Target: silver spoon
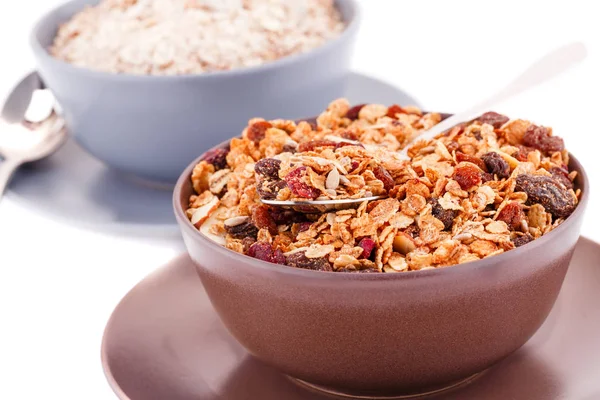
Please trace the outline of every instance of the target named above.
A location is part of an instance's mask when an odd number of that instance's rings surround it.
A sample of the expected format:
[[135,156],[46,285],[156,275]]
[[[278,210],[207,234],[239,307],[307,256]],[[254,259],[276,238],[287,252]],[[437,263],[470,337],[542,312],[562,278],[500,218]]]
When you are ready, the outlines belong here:
[[[399,155],[403,158],[409,160],[407,153],[409,148],[418,141],[429,140],[463,122],[471,120],[490,110],[491,107],[497,104],[545,82],[563,73],[578,64],[586,58],[587,51],[583,43],[575,42],[561,47],[547,54],[535,62],[519,76],[501,90],[488,98],[465,111],[451,116],[415,138],[400,151]],[[386,196],[375,196],[366,198],[333,200],[305,201],[287,201],[261,200],[262,203],[306,213],[317,213],[355,207],[365,201],[370,201],[383,198]]]
[[68,136],[65,127],[64,120],[58,116],[54,109],[56,103],[50,91],[44,88],[36,73],[29,75],[19,83],[8,97],[0,114],[0,156],[3,160],[0,164],[0,200],[7,185],[16,169],[24,163],[40,160],[53,153],[64,143]]

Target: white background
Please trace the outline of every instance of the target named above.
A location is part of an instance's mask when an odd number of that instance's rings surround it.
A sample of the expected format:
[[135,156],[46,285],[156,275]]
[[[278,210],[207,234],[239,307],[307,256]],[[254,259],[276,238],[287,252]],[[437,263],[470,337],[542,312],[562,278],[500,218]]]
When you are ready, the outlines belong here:
[[[539,56],[559,45],[574,40],[584,40],[590,53],[585,64],[568,74],[496,109],[515,117],[522,117],[554,128],[556,133],[565,138],[567,146],[585,164],[593,185],[600,183],[598,140],[600,51],[600,30],[593,1],[504,1],[500,2],[363,0],[364,19],[354,62],[355,70],[373,75],[399,86],[417,97],[427,109],[456,112],[501,86]],[[111,311],[123,295],[140,279],[184,250],[178,238],[149,239],[112,236],[71,227],[7,199],[0,204],[0,399],[110,399],[114,396],[103,378],[99,356],[102,331]],[[0,97],[26,72],[34,66],[28,47],[28,35],[34,21],[46,10],[57,4],[57,0],[0,0]],[[585,235],[600,241],[600,211],[593,206],[600,199],[594,191],[583,230]],[[39,193],[39,201],[44,202],[44,193]]]

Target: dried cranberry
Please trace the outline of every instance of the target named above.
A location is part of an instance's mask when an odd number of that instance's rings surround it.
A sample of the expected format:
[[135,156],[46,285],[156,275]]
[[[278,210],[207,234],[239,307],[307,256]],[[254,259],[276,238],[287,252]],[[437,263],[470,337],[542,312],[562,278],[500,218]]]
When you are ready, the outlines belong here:
[[272,128],[272,124],[266,121],[258,121],[249,126],[247,131],[247,135],[248,139],[253,141],[258,142],[264,138],[266,131],[270,128]]
[[498,129],[507,122],[509,121],[509,118],[503,115],[491,111],[483,114],[476,120],[482,124],[486,123],[492,125],[494,129]]
[[220,148],[216,148],[206,152],[201,159],[214,166],[216,170],[223,169],[227,167],[227,163],[226,158],[229,151],[228,149]]
[[489,152],[481,156],[481,158],[485,164],[488,170],[491,174],[495,174],[498,178],[503,179],[510,177],[510,166],[498,153],[494,152]]
[[538,203],[542,205],[546,211],[550,213],[557,218],[563,218],[568,216],[576,209],[576,203],[575,199],[565,187],[553,178],[547,176],[541,175],[522,174],[517,177],[515,190],[527,193],[528,197],[528,204]]
[[252,220],[255,225],[260,229],[267,229],[271,235],[277,235],[278,231],[277,225],[269,211],[269,207],[265,205],[259,205],[252,210]]
[[255,165],[255,172],[267,178],[275,180],[280,179],[278,174],[281,166],[281,161],[276,159],[270,158],[266,158],[258,161]]
[[472,163],[478,166],[481,170],[486,171],[487,171],[486,165],[483,160],[478,157],[465,154],[465,153],[460,152],[456,152],[456,158],[457,162],[462,162],[464,161]]
[[568,189],[569,189],[573,188],[573,184],[569,177],[569,173],[567,169],[566,168],[556,167],[552,167],[549,172],[550,172],[555,179],[561,183]]
[[360,165],[360,163],[358,161],[354,160],[351,162],[350,171],[348,172],[352,172],[357,169]]
[[249,256],[260,260],[277,264],[285,265],[286,263],[285,257],[280,249],[273,250],[271,244],[264,242],[256,242],[249,248],[248,253]]
[[357,246],[361,247],[363,249],[363,253],[361,254],[360,258],[369,259],[376,245],[375,241],[370,238],[366,237],[362,239],[361,239]]
[[397,118],[396,114],[404,114],[407,112],[398,105],[394,104],[388,108],[387,115],[388,117],[396,119]]
[[444,224],[444,230],[448,231],[452,228],[454,220],[458,212],[454,210],[446,210],[441,206],[436,198],[431,198],[429,201],[430,204],[432,204],[432,215],[439,220]]
[[301,166],[289,172],[285,179],[289,188],[294,195],[301,197],[315,200],[320,194],[320,190],[310,186],[302,181],[302,177],[306,174],[307,167]]
[[306,257],[305,252],[297,252],[286,256],[286,265],[296,268],[308,269],[312,270],[321,271],[333,271],[332,266],[326,258],[310,258]]
[[345,117],[351,120],[357,120],[359,116],[359,114],[361,110],[366,104],[359,104],[349,109],[349,111],[347,112]]
[[522,221],[525,219],[525,215],[520,204],[516,202],[510,202],[502,209],[498,215],[497,220],[505,222],[510,230],[516,231],[520,229],[522,225]]
[[250,221],[234,226],[229,226],[225,225],[226,232],[234,238],[239,239],[243,239],[247,237],[256,239],[258,232],[258,228],[251,222]]
[[467,190],[481,183],[481,177],[480,170],[473,166],[467,165],[456,167],[452,177],[460,185],[463,190]]
[[534,240],[533,236],[528,233],[525,234],[512,239],[512,241],[516,248],[524,245]]
[[530,125],[525,133],[523,137],[523,144],[530,147],[537,149],[545,153],[552,153],[564,150],[564,142],[562,138],[555,136],[550,136],[550,132],[544,127],[534,125]]
[[383,182],[384,188],[387,192],[391,191],[395,185],[394,179],[393,178],[389,172],[383,167],[379,165],[377,165],[373,170],[375,177],[379,180]]
[[319,140],[314,140],[306,142],[300,143],[297,149],[298,152],[303,152],[314,151],[316,148],[321,147],[334,147],[336,146],[336,142],[324,139],[317,139]]

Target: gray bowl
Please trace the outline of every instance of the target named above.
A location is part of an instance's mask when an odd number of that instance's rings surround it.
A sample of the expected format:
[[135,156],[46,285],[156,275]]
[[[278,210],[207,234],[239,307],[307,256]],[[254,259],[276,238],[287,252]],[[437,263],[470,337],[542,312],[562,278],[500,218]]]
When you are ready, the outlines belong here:
[[337,4],[348,26],[341,36],[307,53],[288,57],[260,66],[221,72],[180,76],[139,76],[124,74],[113,74],[77,67],[52,57],[47,50],[54,38],[59,26],[87,5],[97,4],[98,0],[74,0],[51,11],[36,24],[30,40],[37,63],[38,71],[45,85],[53,91],[62,110],[70,131],[75,139],[85,150],[115,169],[154,182],[175,183],[181,172],[197,155],[225,140],[240,133],[252,117],[298,119],[317,114],[333,99],[343,96],[359,22],[359,11],[355,0],[336,0]]

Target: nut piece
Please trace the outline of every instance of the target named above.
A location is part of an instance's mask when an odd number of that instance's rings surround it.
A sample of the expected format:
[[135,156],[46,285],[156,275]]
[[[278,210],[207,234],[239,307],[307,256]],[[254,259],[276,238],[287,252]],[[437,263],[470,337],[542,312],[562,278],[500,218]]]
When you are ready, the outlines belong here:
[[415,250],[416,246],[415,242],[411,236],[404,232],[400,232],[394,237],[393,246],[393,250],[401,254],[405,255]]
[[228,219],[224,221],[224,225],[227,227],[234,227],[242,224],[248,222],[250,218],[247,216],[237,216]]
[[325,187],[328,189],[332,190],[336,190],[338,187],[340,183],[340,175],[337,169],[338,168],[333,168],[329,173],[326,180]]
[[191,218],[191,222],[196,228],[200,228],[202,224],[210,215],[214,211],[218,208],[219,203],[219,199],[215,196],[206,204],[199,208],[193,213]]
[[223,169],[218,171],[211,175],[209,179],[209,188],[212,193],[217,195],[223,192],[226,186],[228,181],[231,174],[231,169]]

